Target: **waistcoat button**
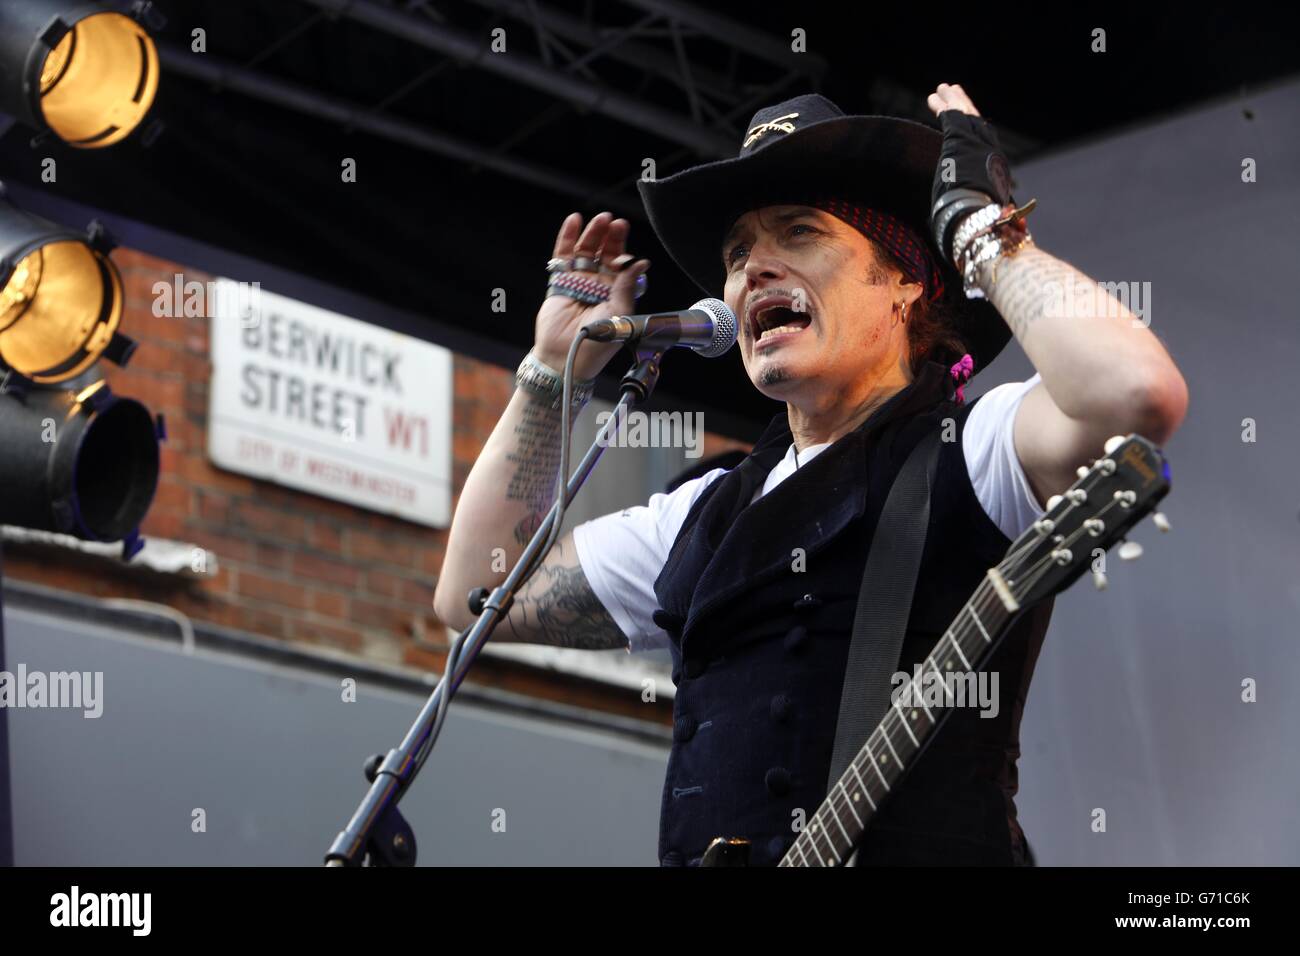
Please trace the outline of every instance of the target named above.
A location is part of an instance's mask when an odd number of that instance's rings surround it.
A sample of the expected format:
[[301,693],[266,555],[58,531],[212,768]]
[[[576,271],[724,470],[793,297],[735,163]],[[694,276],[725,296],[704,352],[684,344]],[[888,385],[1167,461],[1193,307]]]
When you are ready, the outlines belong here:
[[768,847],[768,855],[772,857],[773,861],[779,863],[780,859],[784,856],[787,846],[787,842],[785,838],[781,837],[774,837],[769,840]]
[[695,718],[690,716],[685,716],[675,721],[674,725],[673,734],[674,740],[681,742],[688,741],[694,737],[698,725]]
[[784,645],[787,651],[794,653],[800,652],[807,640],[808,635],[808,631],[806,627],[802,625],[797,625],[788,632],[784,640]]
[[813,594],[806,594],[792,604],[795,609],[800,609],[808,607],[815,607],[820,606],[823,602]]
[[770,715],[773,721],[780,723],[785,723],[788,721],[792,707],[789,697],[783,694],[778,694],[771,699],[770,704]]
[[791,784],[789,771],[782,767],[772,767],[765,775],[765,783],[769,791],[776,796],[783,796],[789,792]]

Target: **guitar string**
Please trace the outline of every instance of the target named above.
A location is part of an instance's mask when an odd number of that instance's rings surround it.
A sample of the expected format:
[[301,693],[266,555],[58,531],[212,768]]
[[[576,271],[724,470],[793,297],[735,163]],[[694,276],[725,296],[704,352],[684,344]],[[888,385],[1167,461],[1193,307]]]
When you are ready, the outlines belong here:
[[[962,611],[978,600],[982,603],[981,611],[986,614],[1001,603],[985,576],[977,587],[972,597],[962,605]],[[853,807],[847,797],[841,797],[840,793],[847,789],[841,786],[844,776],[842,775],[824,799],[823,808],[829,805],[837,818],[837,825],[844,826],[842,812],[836,805],[837,801],[842,802],[847,809]],[[805,828],[795,840],[787,852],[786,857],[791,853],[795,852],[800,839],[806,837],[808,842],[813,844],[813,848],[820,860],[821,854],[816,845],[817,828],[815,823],[814,826]],[[871,747],[873,738],[878,735],[888,737],[881,729],[881,725],[892,719],[898,722],[897,709],[892,705],[877,727],[868,738],[863,747]],[[874,798],[865,780],[872,775],[869,773],[864,777],[861,772],[864,768],[858,768],[858,758],[862,756],[862,750],[850,761],[850,769],[855,770],[862,781],[862,788],[870,796]],[[819,821],[821,830],[826,834],[830,833],[820,809],[813,816],[813,821]],[[827,834],[823,838],[829,846],[833,858],[839,862],[836,845]],[[933,649],[924,659],[923,664],[932,661],[934,653]],[[951,627],[944,631],[945,638],[952,629]],[[937,668],[927,673],[941,673]],[[916,686],[916,678],[911,681],[911,686]],[[935,646],[943,642],[942,636]],[[930,729],[935,725],[931,725],[927,730],[927,738]],[[927,672],[923,666],[923,676]],[[872,772],[879,772],[872,768]],[[906,728],[906,723],[901,725]],[[1010,556],[1003,558],[1007,560]],[[876,747],[881,748],[878,743]]]
[[[847,835],[847,827],[845,827],[841,810],[836,805],[837,801],[842,803],[847,807],[851,808],[852,804],[848,803],[847,796],[841,797],[835,790],[845,791],[846,788],[842,787],[843,775],[839,780],[838,780],[826,799],[814,818],[821,821],[822,838],[827,844],[831,851],[831,855],[838,865],[841,861],[839,857],[837,844],[832,839],[830,835],[830,830],[826,827],[825,822],[822,818],[822,814],[821,810],[829,807],[836,816],[836,822],[839,827],[844,828]],[[1049,553],[1049,555],[1039,560],[1038,563],[1030,568],[1028,573],[1031,577],[1021,578],[1021,582],[1025,582],[1026,591],[1043,576],[1054,561]],[[820,851],[817,847],[815,839],[818,834],[815,828],[809,828],[796,839],[783,859],[791,859],[799,843],[800,837],[807,836],[808,840],[822,865],[826,865],[824,859],[822,859]],[[1056,548],[1063,548],[1073,544],[1081,537],[1087,533],[1087,529],[1082,526],[1074,532],[1069,539],[1058,543]],[[1030,542],[1021,548],[1008,554],[998,566],[999,567],[1016,557],[1017,553],[1021,553],[1041,543],[1041,538],[1038,541]],[[898,717],[896,708],[891,707],[884,718],[880,721],[882,726],[888,721],[892,720],[897,723],[902,721]],[[979,591],[986,585],[987,578],[977,590],[976,596],[974,596],[963,605],[963,610],[969,605],[974,605],[977,600]],[[879,726],[876,731],[867,739],[867,746],[871,745],[871,739],[878,733],[885,737],[886,741],[890,741],[889,737]],[[1111,508],[1116,506],[1117,503],[1113,498],[1097,515],[1105,515]],[[938,728],[933,724],[926,728],[926,736],[933,732]],[[1070,513],[1068,512],[1079,505],[1072,503],[1070,507],[1061,517],[1063,518]],[[857,758],[862,756],[861,750],[852,763],[853,768],[857,770]],[[860,836],[862,831],[850,842],[849,851]],[[866,786],[864,779],[863,784],[869,795],[871,790]],[[927,656],[927,661],[932,662],[932,654]],[[947,637],[952,628],[944,632]],[[888,795],[888,790],[885,791],[882,798]],[[906,723],[901,725],[906,728]],[[861,774],[859,776],[861,780]]]
[[[847,796],[840,796],[848,790],[842,784],[850,769],[854,771],[862,782],[862,788],[872,799],[876,799],[866,782],[877,770],[869,764],[865,767],[858,767],[858,760],[862,755],[862,749],[850,762],[850,766],[831,788],[823,803],[823,807],[829,806],[836,817],[836,825],[844,827],[844,818],[843,809],[849,809],[856,814],[852,804]],[[982,602],[978,614],[984,615],[1002,603],[985,578],[981,582],[972,598],[962,605],[963,611],[978,599]],[[829,829],[820,808],[813,816],[814,825],[804,829],[791,845],[785,856],[795,852],[800,839],[806,837],[808,843],[812,843],[819,860],[822,855],[815,842],[818,834],[817,823],[824,834],[829,834]],[[891,742],[893,736],[899,736],[896,728],[891,736],[881,729],[883,725],[892,720],[905,729],[907,725],[897,716],[897,708],[891,704],[890,708],[865,743],[864,747],[871,747],[875,737],[880,736]],[[924,665],[933,660],[933,649],[922,662],[922,679],[928,673],[942,674],[938,668],[926,669]],[[822,836],[830,848],[832,857],[839,863],[838,848],[829,835]],[[936,725],[938,721],[926,727],[926,738]],[[952,629],[950,626],[935,646],[939,645]],[[911,687],[918,687],[914,676],[910,682]],[[874,748],[883,751],[881,744],[876,743]],[[864,775],[862,771],[870,768],[870,772]],[[917,748],[924,745],[924,741],[920,741]],[[887,791],[879,797],[887,795]]]
[[[850,771],[856,775],[869,800],[875,800],[866,779],[881,771],[874,766],[864,774],[867,768],[858,766],[859,760],[872,745],[876,736],[884,737],[887,743],[892,743],[892,738],[898,736],[898,728],[890,723],[906,726],[898,716],[898,708],[892,705],[851,763],[850,768],[833,785],[822,806],[814,816],[811,826],[798,836],[782,859],[791,861],[796,853],[808,858],[800,843],[801,837],[808,844],[820,865],[827,865],[816,838],[820,836],[836,866],[842,862],[840,847],[827,824],[823,810],[828,808],[835,817],[835,825],[843,829],[850,842],[845,852],[850,852],[868,823],[860,823],[843,781]],[[968,606],[981,620],[1001,603],[986,577],[977,588],[975,593],[962,607],[963,612]],[[934,660],[933,649],[922,662],[923,674],[942,674]],[[917,752],[923,747],[930,734],[937,730],[941,717],[928,725],[924,725],[924,736],[916,745]],[[855,815],[853,834],[845,824],[845,808]],[[886,782],[886,789],[877,796],[882,800],[890,793]],[[883,753],[884,748],[877,741],[873,746]],[[946,638],[954,629],[950,627],[943,633]],[[949,639],[952,646],[959,647],[960,642]],[[915,676],[910,683],[916,689]],[[950,703],[946,695],[944,707]],[[943,643],[941,637],[935,647]]]
[[[983,625],[986,620],[991,620],[991,611],[1004,606],[985,576],[981,581],[970,599],[964,603],[958,614],[969,609]],[[876,736],[882,737],[887,747],[897,738],[901,739],[900,728],[906,731],[907,725],[898,714],[898,708],[891,703],[890,708],[865,743],[865,747],[871,747]],[[843,814],[836,804],[841,803],[846,807],[853,807],[847,797],[840,795],[847,790],[842,784],[849,771],[846,771],[831,789],[826,802],[836,814],[842,826]],[[934,659],[935,651],[931,650],[922,661],[922,680],[928,674],[943,674]],[[863,782],[863,787],[870,796],[870,789],[866,784],[861,772],[864,768],[858,767],[858,759],[864,754],[861,749],[851,762],[851,768]],[[936,648],[951,634],[955,635],[953,627],[948,627],[936,644]],[[927,738],[937,724],[937,719],[934,723],[917,725],[925,728]],[[950,646],[964,651],[960,641],[949,638]],[[916,677],[909,682],[911,687],[919,691]],[[1031,542],[1017,551],[1025,551],[1039,542]],[[1004,556],[1003,562],[1014,559],[1016,552]],[[883,752],[885,747],[875,742],[874,748]],[[945,696],[945,706],[949,706],[951,696]],[[815,836],[816,831],[809,829],[810,836]],[[918,740],[918,748],[924,744]],[[820,811],[816,816],[820,819]],[[826,829],[824,821],[822,827]]]
[[[828,806],[836,816],[836,824],[848,831],[843,822],[842,811],[836,806],[837,801],[843,804],[845,808],[852,808],[852,804],[848,800],[847,796],[841,796],[835,791],[846,792],[847,788],[842,785],[844,774],[831,788],[823,804],[823,808]],[[961,610],[966,610],[968,606],[974,611],[975,605],[991,595],[994,599],[983,608],[985,613],[998,606],[1001,602],[985,577],[977,588],[974,595],[964,603]],[[1029,569],[1026,576],[1019,581],[1025,585],[1025,593],[1045,574],[1054,561],[1050,553],[1040,560]],[[870,746],[873,738],[878,734],[883,737],[887,743],[893,743],[890,736],[884,725],[891,720],[906,730],[907,726],[897,714],[897,708],[891,706],[874,732],[869,736],[863,749]],[[820,861],[821,855],[817,849],[815,841],[816,829],[805,829],[796,838],[782,859],[782,864],[795,853],[801,839],[807,837]],[[999,568],[1015,559],[1025,552],[1041,544],[1042,539],[1040,538],[1008,553],[995,567]],[[821,829],[824,834],[823,838],[831,850],[831,854],[837,864],[841,862],[836,845],[829,836],[830,830],[825,826],[825,821],[821,819]],[[1087,529],[1081,524],[1079,528],[1074,531],[1069,539],[1059,542],[1054,550],[1065,548],[1073,544],[1080,538],[1087,533]],[[1118,503],[1113,497],[1098,513],[1095,517],[1099,517],[1106,514],[1111,508],[1116,507]],[[1057,524],[1077,508],[1083,507],[1080,503],[1071,501],[1070,507],[1057,520]],[[850,763],[852,769],[858,772],[857,759],[863,755],[861,749]],[[935,724],[931,724],[926,730],[926,737],[937,728]],[[814,815],[814,820],[820,820],[822,816],[821,807]],[[944,633],[945,638],[954,630],[951,626]],[[863,788],[871,795],[863,777]],[[933,652],[925,660],[932,663]],[[976,619],[984,620],[976,610]],[[959,646],[956,641],[949,639],[954,646]],[[855,844],[851,843],[849,849],[850,853]],[[916,679],[914,677],[911,683],[914,687]],[[889,791],[887,790],[881,797],[887,796]],[[990,592],[985,594],[981,597],[981,591]],[[936,668],[932,673],[941,673]],[[861,831],[855,839],[861,838]],[[942,642],[942,636],[937,644]],[[919,746],[924,746],[923,741]],[[898,728],[894,728],[895,734]],[[862,832],[866,832],[864,826]],[[862,778],[859,771],[858,776]],[[923,667],[923,676],[925,671]]]
[[[822,809],[829,808],[836,818],[836,825],[844,830],[847,837],[849,828],[845,826],[843,810],[847,808],[851,810],[853,805],[849,800],[846,788],[843,784],[846,771],[831,789],[822,807],[814,817],[821,822],[821,835],[831,851],[832,858],[839,862],[839,848],[823,817]],[[898,709],[891,706],[875,732],[869,737],[863,750],[859,751],[852,762],[852,768],[862,782],[863,787],[870,796],[870,788],[858,771],[858,759],[866,753],[872,745],[872,740],[878,735],[884,738],[884,743],[894,753],[893,738],[898,736],[899,727],[906,729],[907,725],[898,714]],[[1034,585],[1046,572],[1053,562],[1050,553],[1029,569],[1025,577],[1021,578],[1026,591]],[[976,594],[964,604],[962,610],[969,608],[982,623],[983,618],[977,609],[981,604],[986,615],[990,608],[985,600],[989,596],[985,586],[987,582],[987,577],[977,590]],[[1072,544],[1086,533],[1086,529],[1082,526],[1072,534],[1070,539],[1057,544],[1058,549]],[[809,841],[821,860],[821,854],[816,845],[817,830],[814,826],[808,830]],[[955,639],[954,629],[950,627],[944,634],[955,648],[961,649],[961,643]],[[930,673],[942,673],[933,658],[933,651],[926,659],[926,663],[934,665]],[[938,729],[937,723],[924,726],[926,738]],[[999,563],[998,568],[1015,559],[1017,552],[1012,552]],[[1022,552],[1042,543],[1041,538],[1036,541],[1030,542],[1017,551]],[[863,825],[857,835],[850,837],[850,850],[865,829]],[[1116,505],[1112,499],[1098,514],[1104,514]],[[879,796],[883,798],[888,796],[889,790],[885,781],[886,791]],[[1000,601],[994,601],[991,606],[995,608]],[[1079,505],[1071,503],[1070,511]],[[879,773],[879,768],[871,767],[874,772]],[[917,751],[925,744],[918,743]],[[906,768],[901,766],[899,776]],[[1069,513],[1068,509],[1061,517],[1063,518]],[[876,748],[880,750],[880,744],[876,743]],[[856,819],[854,829],[858,829]],[[981,656],[985,649],[981,648]]]

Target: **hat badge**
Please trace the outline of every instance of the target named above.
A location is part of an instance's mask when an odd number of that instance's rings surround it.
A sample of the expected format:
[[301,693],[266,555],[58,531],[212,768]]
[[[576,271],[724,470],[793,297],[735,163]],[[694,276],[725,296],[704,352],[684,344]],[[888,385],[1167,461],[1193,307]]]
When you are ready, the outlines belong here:
[[749,130],[741,148],[747,148],[767,133],[773,131],[788,133],[795,131],[795,124],[789,121],[799,117],[799,112],[792,112],[755,126]]

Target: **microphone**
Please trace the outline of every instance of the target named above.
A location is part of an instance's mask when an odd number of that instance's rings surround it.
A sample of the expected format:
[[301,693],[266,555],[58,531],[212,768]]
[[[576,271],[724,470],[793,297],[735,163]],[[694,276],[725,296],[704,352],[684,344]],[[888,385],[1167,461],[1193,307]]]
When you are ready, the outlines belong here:
[[633,340],[643,343],[687,347],[708,358],[721,356],[735,343],[737,336],[736,316],[725,303],[715,297],[697,301],[689,310],[641,315],[614,316],[590,323],[585,327],[589,339],[599,342],[609,342]]

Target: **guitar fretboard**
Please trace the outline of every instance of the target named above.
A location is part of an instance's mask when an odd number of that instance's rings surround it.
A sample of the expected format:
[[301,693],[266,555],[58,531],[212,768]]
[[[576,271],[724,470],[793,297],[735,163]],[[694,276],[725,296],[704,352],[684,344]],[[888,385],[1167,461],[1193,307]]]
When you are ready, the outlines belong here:
[[[883,804],[912,761],[949,714],[955,699],[945,675],[973,672],[990,656],[993,646],[1013,618],[987,577],[922,663],[919,677],[913,677],[911,703],[904,706],[893,693],[890,708],[836,783],[830,789],[820,808],[808,821],[778,865],[785,866],[838,866],[851,854],[879,806]],[[937,680],[943,688],[944,706],[937,707],[926,705],[923,689],[932,680]]]

